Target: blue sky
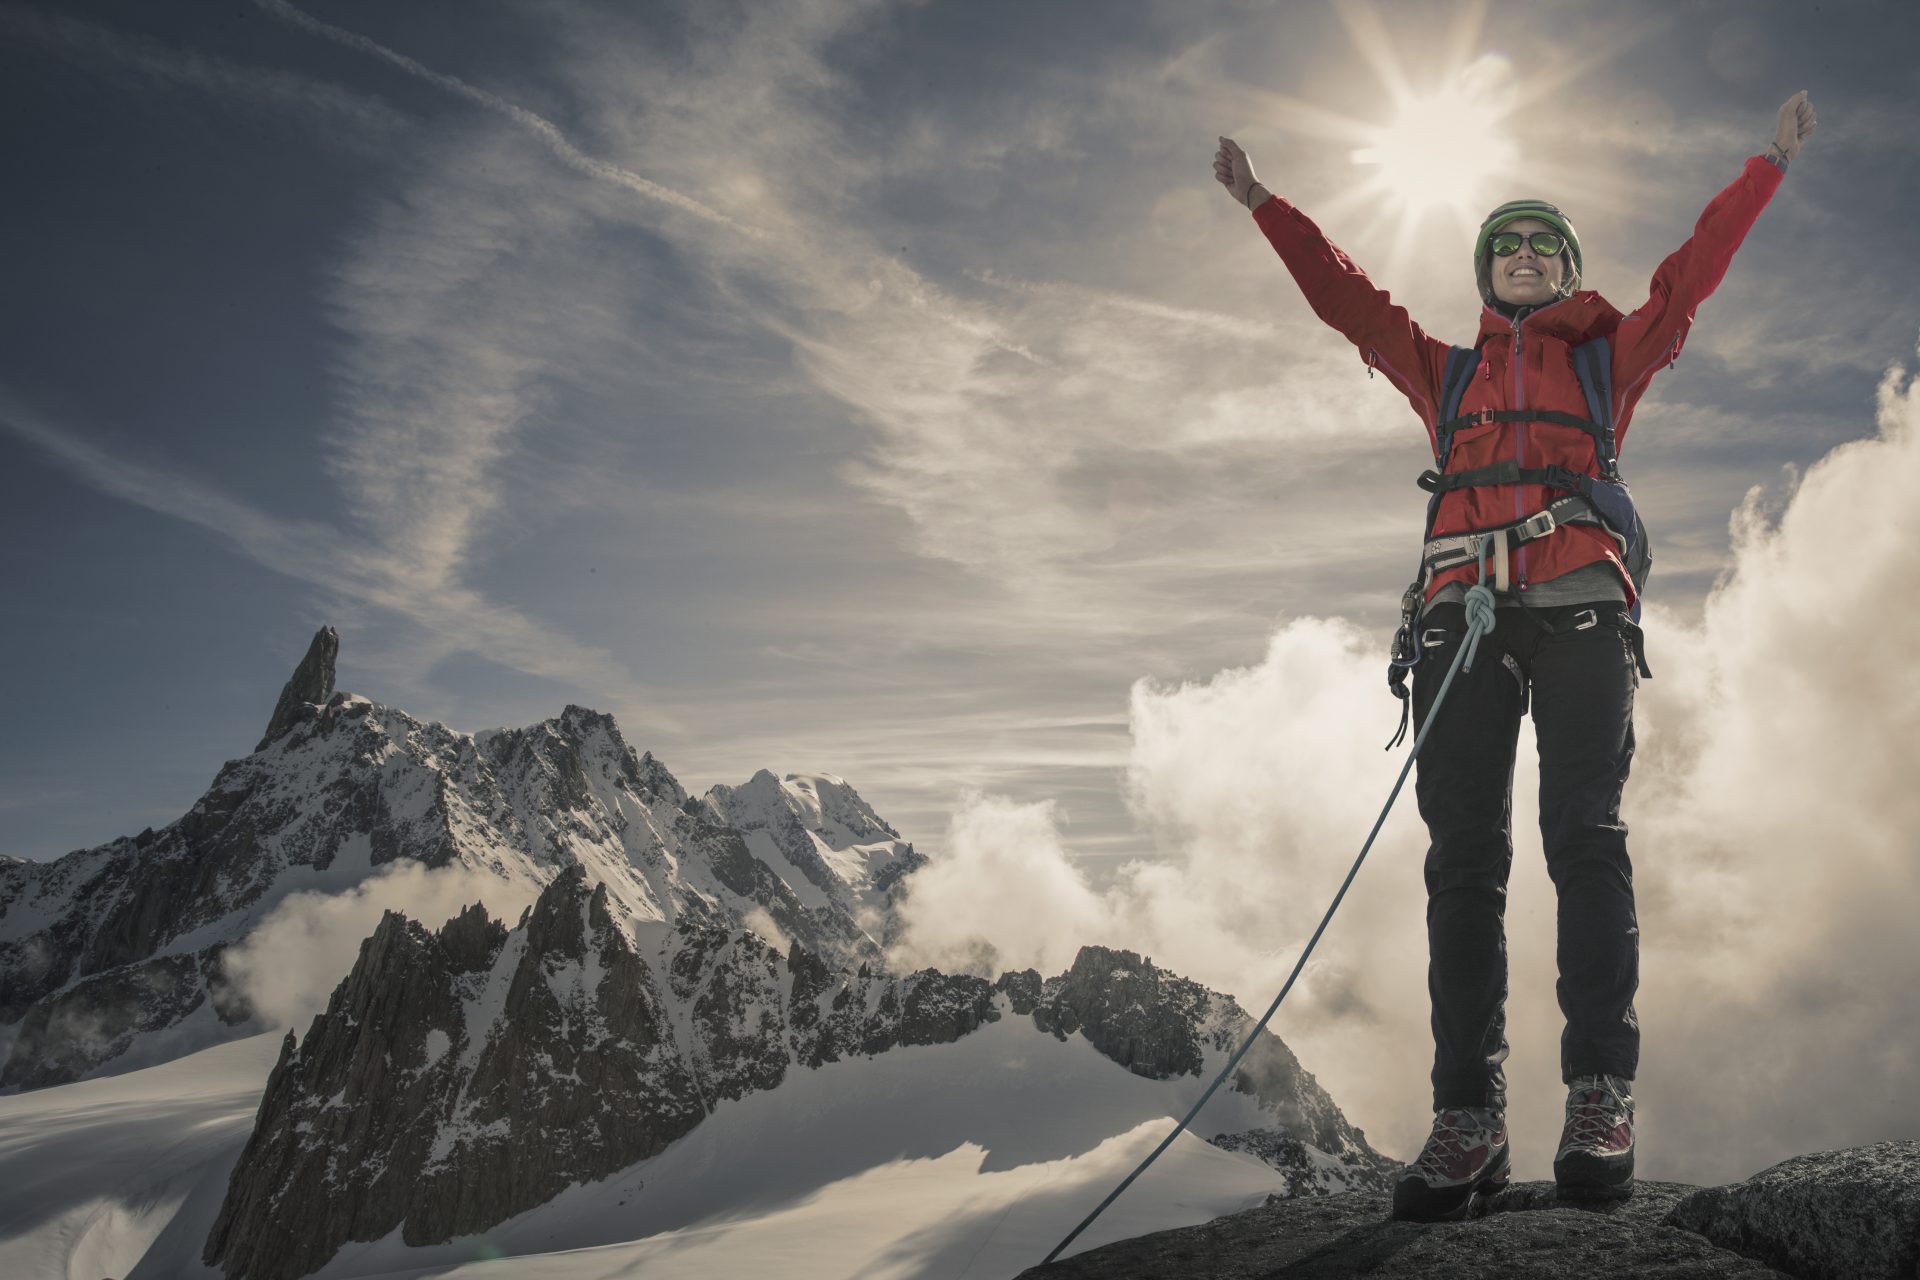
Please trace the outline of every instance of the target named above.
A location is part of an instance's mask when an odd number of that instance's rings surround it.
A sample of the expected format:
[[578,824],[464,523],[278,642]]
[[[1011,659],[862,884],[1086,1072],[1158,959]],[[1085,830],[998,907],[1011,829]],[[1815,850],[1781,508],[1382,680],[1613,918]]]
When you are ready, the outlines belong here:
[[[1658,540],[1657,599],[1685,618],[1731,561],[1728,518],[1746,493],[1873,431],[1874,385],[1914,348],[1920,15],[1908,4],[1489,5],[696,3],[0,5],[0,113],[13,198],[0,204],[10,261],[0,354],[0,547],[6,590],[0,852],[42,859],[179,817],[226,759],[249,750],[317,625],[341,630],[340,686],[466,730],[545,719],[571,700],[607,710],[695,790],[768,769],[840,773],[921,847],[938,848],[963,787],[1058,807],[1070,856],[1097,871],[1156,848],[1126,800],[1134,682],[1202,681],[1260,660],[1277,625],[1310,614],[1386,631],[1412,553],[1423,439],[1413,415],[1311,316],[1253,223],[1210,179],[1216,135],[1235,135],[1259,169],[1443,337],[1470,333],[1475,311],[1466,238],[1451,219],[1353,205],[1358,171],[1328,118],[1379,128],[1393,119],[1375,48],[1418,90],[1463,60],[1494,55],[1526,100],[1508,124],[1523,159],[1483,203],[1545,186],[1581,227],[1591,284],[1628,309],[1704,203],[1769,136],[1779,101],[1810,88],[1822,126],[1638,416],[1625,462]],[[1396,709],[1384,692],[1351,713],[1390,734]]]

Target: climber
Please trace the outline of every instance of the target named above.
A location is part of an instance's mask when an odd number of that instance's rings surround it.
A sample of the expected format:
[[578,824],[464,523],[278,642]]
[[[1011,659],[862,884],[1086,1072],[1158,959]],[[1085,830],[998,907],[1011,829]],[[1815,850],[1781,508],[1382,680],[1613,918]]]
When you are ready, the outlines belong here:
[[1412,669],[1411,713],[1421,725],[1466,631],[1465,589],[1480,581],[1477,534],[1492,533],[1487,581],[1498,607],[1472,668],[1461,670],[1416,762],[1416,798],[1431,839],[1425,861],[1435,1117],[1424,1149],[1394,1187],[1393,1217],[1423,1221],[1469,1217],[1477,1200],[1507,1181],[1504,901],[1511,860],[1511,784],[1520,720],[1531,704],[1540,760],[1540,820],[1548,869],[1556,891],[1565,1122],[1553,1164],[1557,1186],[1567,1198],[1631,1196],[1634,1161],[1632,1085],[1638,1064],[1638,931],[1621,798],[1634,748],[1632,705],[1646,662],[1637,618],[1646,572],[1645,536],[1615,466],[1618,445],[1652,374],[1676,359],[1697,308],[1712,292],[1817,121],[1804,90],[1779,108],[1774,137],[1706,207],[1689,239],[1655,271],[1648,301],[1626,316],[1582,284],[1582,249],[1570,219],[1550,203],[1530,198],[1499,205],[1479,228],[1473,258],[1483,305],[1475,344],[1455,349],[1429,336],[1292,204],[1260,183],[1243,148],[1222,136],[1214,176],[1248,208],[1318,316],[1356,345],[1369,372],[1377,370],[1407,397],[1427,428],[1437,467],[1421,480],[1431,495],[1419,578],[1409,591],[1403,665]]

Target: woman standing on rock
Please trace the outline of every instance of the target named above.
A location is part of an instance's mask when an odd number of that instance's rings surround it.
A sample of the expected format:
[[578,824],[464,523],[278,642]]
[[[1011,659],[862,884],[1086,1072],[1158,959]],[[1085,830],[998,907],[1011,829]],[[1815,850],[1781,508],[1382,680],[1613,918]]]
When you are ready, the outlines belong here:
[[1540,825],[1558,904],[1558,998],[1566,1020],[1560,1067],[1569,1092],[1554,1172],[1564,1195],[1630,1196],[1634,1163],[1632,1082],[1638,1065],[1638,932],[1621,799],[1633,751],[1632,701],[1645,664],[1636,617],[1646,566],[1644,538],[1614,464],[1633,411],[1652,374],[1676,358],[1693,319],[1816,124],[1804,90],[1779,108],[1774,137],[1707,206],[1689,239],[1655,271],[1648,301],[1627,315],[1581,285],[1581,247],[1569,218],[1545,200],[1515,200],[1494,209],[1479,229],[1473,261],[1484,304],[1474,345],[1454,349],[1427,334],[1290,203],[1260,184],[1243,149],[1221,137],[1214,175],[1249,210],[1316,312],[1407,397],[1427,428],[1438,468],[1421,479],[1432,496],[1421,576],[1407,600],[1412,715],[1421,726],[1466,631],[1466,588],[1482,580],[1479,535],[1485,535],[1496,618],[1471,669],[1459,673],[1417,759],[1416,796],[1431,837],[1425,864],[1434,1055],[1432,1134],[1395,1189],[1393,1216],[1426,1221],[1468,1216],[1477,1197],[1507,1180],[1504,901],[1511,860],[1511,784],[1520,720],[1531,704],[1540,758]]

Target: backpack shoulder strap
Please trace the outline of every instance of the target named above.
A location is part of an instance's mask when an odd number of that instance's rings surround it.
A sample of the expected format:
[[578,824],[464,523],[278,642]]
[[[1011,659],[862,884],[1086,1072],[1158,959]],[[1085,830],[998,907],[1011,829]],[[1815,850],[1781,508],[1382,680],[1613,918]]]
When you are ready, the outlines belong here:
[[1591,421],[1603,429],[1595,435],[1596,449],[1603,476],[1616,483],[1620,480],[1615,425],[1612,412],[1613,392],[1611,377],[1611,347],[1609,338],[1599,336],[1572,348],[1573,367],[1587,404]]
[[1459,405],[1480,361],[1479,347],[1452,346],[1449,351],[1444,369],[1436,428],[1436,461],[1444,471],[1451,444],[1452,432],[1451,424],[1459,417]]

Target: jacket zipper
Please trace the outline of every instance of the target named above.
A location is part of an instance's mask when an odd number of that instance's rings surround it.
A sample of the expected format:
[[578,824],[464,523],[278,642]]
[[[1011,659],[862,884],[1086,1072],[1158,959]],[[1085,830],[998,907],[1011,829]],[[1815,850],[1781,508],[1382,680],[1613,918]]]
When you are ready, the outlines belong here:
[[[1513,333],[1514,409],[1526,408],[1523,386],[1522,325],[1524,317],[1516,317],[1512,323]],[[1525,423],[1516,422],[1511,426],[1514,433],[1514,456],[1517,466],[1524,467],[1524,453]],[[1526,587],[1526,547],[1516,547],[1517,571],[1516,589],[1524,591]],[[1514,521],[1522,519],[1522,500],[1525,486],[1516,482],[1514,498]]]

